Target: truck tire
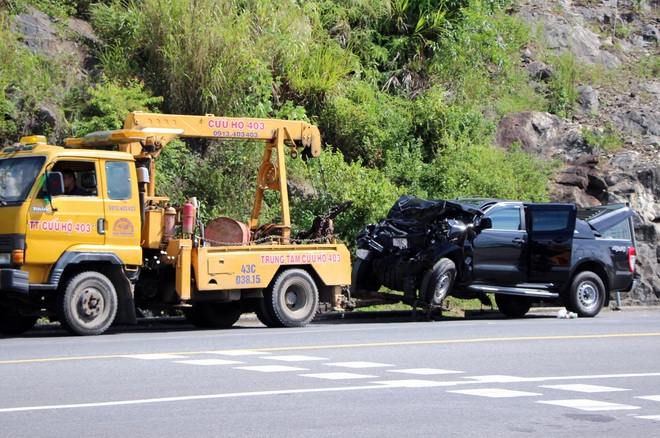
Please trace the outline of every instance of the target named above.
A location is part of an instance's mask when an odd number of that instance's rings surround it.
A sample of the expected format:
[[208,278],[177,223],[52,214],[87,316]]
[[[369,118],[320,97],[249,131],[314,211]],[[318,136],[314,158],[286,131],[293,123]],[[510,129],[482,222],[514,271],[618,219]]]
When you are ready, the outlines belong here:
[[[252,301],[252,307],[259,321],[267,327],[273,328],[277,327],[281,327],[274,318],[274,312],[269,312],[266,306],[265,298],[255,298],[250,301]],[[263,290],[264,296],[272,293],[270,289]]]
[[421,299],[427,303],[433,305],[441,305],[443,301],[451,291],[457,275],[456,267],[454,262],[447,258],[442,258],[434,265],[432,269],[427,272],[422,281],[420,289]]
[[38,317],[32,316],[24,316],[18,310],[1,305],[0,306],[0,334],[9,335],[18,335],[24,333],[32,328],[36,323]]
[[501,294],[495,294],[495,299],[498,309],[506,316],[512,318],[518,318],[522,317],[530,310],[532,302],[528,297],[515,295]]
[[111,281],[104,275],[95,271],[86,271],[73,276],[66,284],[59,296],[59,320],[62,327],[70,333],[76,335],[99,335],[108,329],[114,320],[118,307],[118,302],[115,288]]
[[310,274],[304,270],[295,268],[282,271],[276,278],[270,293],[266,293],[264,298],[265,310],[274,324],[280,327],[302,327],[309,323],[316,315],[318,304],[318,289]]
[[188,321],[197,327],[202,328],[211,328],[215,329],[224,328],[229,328],[238,321],[242,313],[241,309],[238,302],[232,302],[228,303],[195,303],[192,307],[184,309],[184,314]]
[[578,273],[573,279],[569,293],[568,300],[570,304],[569,310],[573,311],[580,317],[594,317],[600,312],[604,304],[605,298],[605,288],[603,283],[599,276],[594,273],[589,271]]

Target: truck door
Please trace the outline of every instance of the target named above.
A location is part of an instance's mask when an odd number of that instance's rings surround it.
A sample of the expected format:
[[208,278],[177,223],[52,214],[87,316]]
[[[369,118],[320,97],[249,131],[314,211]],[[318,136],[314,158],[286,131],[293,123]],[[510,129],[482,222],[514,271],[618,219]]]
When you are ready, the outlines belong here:
[[511,204],[507,205],[496,205],[485,214],[492,219],[492,228],[483,230],[476,236],[473,242],[473,279],[478,282],[490,284],[501,284],[514,285],[527,282],[527,238],[524,225],[524,219],[522,204]]
[[28,216],[28,230],[26,236],[26,262],[33,264],[54,264],[64,252],[83,246],[88,250],[95,246],[102,246],[105,242],[104,231],[97,227],[104,217],[104,201],[93,188],[86,188],[81,185],[83,178],[98,174],[98,162],[89,160],[62,160],[55,163],[52,169],[59,172],[72,170],[75,175],[76,185],[80,190],[76,195],[63,194],[52,198],[50,205],[45,198],[45,188],[32,200]]
[[119,255],[128,264],[141,264],[140,238],[141,234],[141,217],[135,172],[135,168],[132,162],[107,160],[102,164],[105,178],[101,178],[103,183],[103,196],[105,200],[105,208],[106,248]]
[[533,283],[567,283],[570,274],[573,238],[577,211],[576,206],[565,204],[528,204],[526,208],[526,213],[529,241],[529,281]]

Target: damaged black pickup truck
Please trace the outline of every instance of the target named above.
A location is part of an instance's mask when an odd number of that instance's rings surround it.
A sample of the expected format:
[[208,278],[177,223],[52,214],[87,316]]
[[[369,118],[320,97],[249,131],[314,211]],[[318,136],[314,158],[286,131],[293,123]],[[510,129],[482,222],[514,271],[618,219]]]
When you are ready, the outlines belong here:
[[635,285],[635,248],[632,210],[625,204],[580,210],[573,204],[535,203],[489,200],[479,201],[475,207],[464,201],[426,200],[404,195],[393,206],[385,219],[376,224],[367,225],[357,236],[357,260],[353,268],[351,294],[356,297],[374,296],[383,286],[400,294],[379,292],[378,296],[422,308],[429,312],[442,308],[444,299],[449,296],[465,299],[480,299],[483,304],[491,305],[489,294],[494,294],[498,309],[508,317],[523,317],[534,303],[555,303],[583,317],[595,317],[609,302],[611,292],[632,290]]

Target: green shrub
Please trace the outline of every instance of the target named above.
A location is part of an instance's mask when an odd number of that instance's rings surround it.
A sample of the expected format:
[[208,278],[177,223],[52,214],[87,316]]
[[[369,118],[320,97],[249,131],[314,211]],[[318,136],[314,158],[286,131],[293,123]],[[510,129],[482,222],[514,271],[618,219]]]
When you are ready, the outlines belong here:
[[563,118],[570,118],[576,105],[579,94],[577,90],[576,83],[578,72],[578,67],[572,54],[566,53],[557,57],[551,57],[551,62],[554,66],[557,74],[551,79],[548,88],[549,112]]
[[333,206],[349,200],[354,201],[353,205],[334,220],[335,229],[342,241],[352,247],[357,233],[367,224],[376,222],[384,217],[398,197],[405,192],[393,184],[378,170],[364,167],[358,160],[348,164],[341,153],[326,150],[320,157],[306,161],[292,160],[288,170],[290,179],[301,186],[304,180],[313,187],[313,196],[291,196],[291,214],[296,230],[305,230],[310,227],[315,216],[326,213]]
[[104,79],[104,81],[95,85],[88,90],[89,96],[85,105],[82,109],[80,118],[72,123],[72,127],[75,136],[79,137],[95,131],[119,129],[123,127],[125,118],[128,113],[136,110],[145,111],[158,109],[153,106],[162,101],[162,97],[152,97],[148,91],[144,89],[144,83],[135,79],[128,81],[124,84],[114,80]]
[[582,127],[582,135],[584,140],[589,147],[595,150],[596,153],[612,154],[621,150],[624,142],[621,135],[615,127],[608,123],[604,128],[600,129],[597,128],[593,129],[586,127]]

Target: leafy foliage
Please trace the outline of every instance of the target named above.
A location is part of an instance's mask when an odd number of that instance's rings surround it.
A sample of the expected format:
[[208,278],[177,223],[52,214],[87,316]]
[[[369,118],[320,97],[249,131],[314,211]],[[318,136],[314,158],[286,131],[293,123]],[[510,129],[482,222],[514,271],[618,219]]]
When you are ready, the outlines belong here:
[[134,110],[145,111],[149,109],[157,110],[153,105],[162,101],[162,97],[151,97],[149,92],[145,91],[143,82],[133,79],[122,85],[118,80],[106,80],[93,86],[88,90],[89,96],[82,112],[82,118],[72,124],[75,136],[81,136],[94,131],[122,129],[126,114]]
[[[66,102],[60,118],[64,130],[80,136],[95,130],[121,128],[125,113],[134,110],[160,110],[171,113],[280,118],[308,120],[320,126],[326,153],[312,161],[288,160],[294,229],[307,229],[316,215],[345,200],[354,200],[354,206],[335,220],[336,229],[348,242],[367,223],[379,220],[401,194],[408,193],[424,197],[488,196],[532,200],[546,199],[546,182],[553,169],[552,163],[540,163],[516,149],[505,151],[491,147],[496,119],[502,115],[527,109],[548,110],[569,116],[575,101],[576,67],[568,57],[552,60],[560,74],[546,89],[536,88],[518,67],[519,51],[534,38],[529,29],[504,11],[507,0],[226,0],[107,0],[92,4],[88,1],[32,0],[60,19],[88,14],[100,41],[97,52],[100,74],[79,79],[71,73],[66,60],[47,60],[24,49],[8,27],[7,14],[0,14],[0,135],[4,141],[30,128],[24,116],[51,102]],[[204,219],[225,215],[246,221],[250,214],[261,152],[252,142],[208,141],[201,146],[172,141],[159,157],[158,192],[180,202],[193,195],[202,202]],[[266,193],[263,221],[277,220],[279,201],[273,192]],[[26,4],[28,0],[13,0],[15,8]],[[654,73],[653,61],[642,67]]]

